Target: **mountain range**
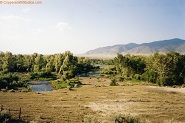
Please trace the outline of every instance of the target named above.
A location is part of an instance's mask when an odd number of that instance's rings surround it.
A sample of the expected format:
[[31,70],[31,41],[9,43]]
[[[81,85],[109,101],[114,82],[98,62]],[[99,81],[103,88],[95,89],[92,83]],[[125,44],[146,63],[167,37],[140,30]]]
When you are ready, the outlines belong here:
[[155,41],[148,43],[137,44],[135,43],[124,44],[109,46],[97,48],[93,50],[91,50],[85,53],[87,55],[97,54],[101,54],[108,55],[108,54],[113,55],[118,53],[127,54],[152,54],[157,52],[160,53],[165,53],[171,51],[180,52],[178,53],[185,54],[185,40],[177,38],[175,38],[173,39],[165,40]]

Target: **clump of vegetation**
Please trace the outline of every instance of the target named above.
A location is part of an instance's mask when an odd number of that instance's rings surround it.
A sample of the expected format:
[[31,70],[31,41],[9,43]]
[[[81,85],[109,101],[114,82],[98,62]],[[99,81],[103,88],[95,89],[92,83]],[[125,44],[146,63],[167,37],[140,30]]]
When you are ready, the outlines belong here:
[[114,79],[112,79],[110,85],[111,86],[117,86],[116,80]]
[[11,115],[9,111],[7,110],[2,110],[0,113],[0,122],[5,122],[11,119]]
[[10,112],[9,110],[2,109],[4,110],[0,111],[0,122],[3,123],[27,123],[27,122],[22,120],[18,118],[13,118],[13,117]]
[[[133,117],[129,115],[124,115],[121,114],[117,115],[111,115],[105,119],[110,123],[141,123],[138,118]],[[98,118],[95,114],[93,115],[85,115],[84,118],[84,123],[99,123],[100,121],[99,122],[100,118],[99,120]]]
[[115,70],[115,65],[108,65],[104,66],[102,69],[101,67],[100,75],[103,76],[110,76],[114,74],[115,74],[116,68]]
[[111,116],[110,118],[110,122],[113,123],[140,123],[139,119],[131,116],[130,115],[126,116],[127,115],[123,115],[119,114],[121,115]]
[[[123,56],[122,54],[118,54],[114,59],[108,60],[93,60],[83,57],[78,57],[74,56],[69,50],[64,53],[57,54],[51,55],[47,55],[45,56],[41,54],[35,53],[31,55],[23,55],[19,54],[14,56],[11,52],[5,52],[7,53],[0,52],[0,89],[5,88],[24,87],[25,87],[28,80],[50,80],[63,79],[65,83],[63,84],[69,83],[65,80],[69,80],[83,73],[87,73],[93,69],[101,69],[100,75],[107,77],[115,76],[118,81],[132,80],[132,79],[140,81],[145,81],[157,84],[161,86],[166,86],[181,85],[185,84],[185,55],[174,52],[168,52],[167,54],[163,54],[155,53],[154,55],[146,56],[142,56],[136,55],[138,56],[128,54]],[[97,66],[99,64],[104,67]]]
[[36,73],[30,72],[29,75],[29,79],[32,80],[52,80],[56,79],[56,75],[51,73],[45,72],[34,72]]
[[27,87],[27,85],[24,80],[20,80],[22,79],[16,75],[11,73],[6,73],[8,74],[0,74],[0,89],[16,89],[18,87]]
[[101,80],[98,76],[97,78],[97,82],[101,82]]
[[[83,57],[79,57],[73,56],[73,55],[70,51],[66,51],[65,53],[56,54],[52,55],[47,55],[45,56],[41,54],[35,53],[31,55],[25,55],[17,54],[19,55],[14,55],[10,52],[0,52],[0,89],[3,88],[21,87],[25,87],[27,81],[32,80],[49,80],[64,79],[65,83],[64,81],[62,84],[59,84],[60,88],[62,88],[64,84],[69,83],[65,80],[69,80],[72,78],[81,74],[82,73],[86,73],[93,69],[93,65],[91,65],[91,60],[87,58]],[[71,83],[70,81],[70,85],[72,86]]]
[[181,85],[185,84],[185,55],[174,52],[169,52],[165,54],[154,53],[156,54],[148,56],[144,56],[136,55],[138,56],[128,54],[123,56],[122,54],[118,54],[117,57],[112,60],[107,60],[108,65],[105,66],[100,72],[102,76],[108,75],[109,77],[113,75],[118,77],[118,81],[131,80],[145,81],[160,85],[161,86],[166,86]]
[[70,88],[74,88],[75,86],[75,88],[80,86],[82,83],[77,79],[71,79],[67,80],[57,79],[59,80],[55,80],[51,82],[51,85],[56,89]]
[[123,82],[125,80],[124,77],[120,77],[122,76],[118,77],[118,81]]

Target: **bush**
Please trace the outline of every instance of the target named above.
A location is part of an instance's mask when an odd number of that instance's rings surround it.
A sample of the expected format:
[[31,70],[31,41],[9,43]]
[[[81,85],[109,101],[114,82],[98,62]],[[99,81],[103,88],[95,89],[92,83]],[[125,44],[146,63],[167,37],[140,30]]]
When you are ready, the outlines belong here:
[[141,75],[137,74],[136,74],[132,77],[137,80],[141,80]]
[[185,84],[181,84],[183,85],[180,87],[185,88]]
[[118,81],[123,82],[125,80],[124,77],[120,76],[116,77],[118,78]]
[[114,79],[112,79],[110,85],[111,86],[117,86],[116,80]]
[[54,87],[56,89],[60,89],[67,88],[68,84],[67,82],[63,81],[56,80],[51,82],[52,87]]
[[0,89],[4,89],[8,87],[9,84],[8,83],[6,80],[0,79]]
[[66,81],[60,80],[54,80],[56,81],[52,81],[51,84],[55,89],[61,89],[69,87],[71,88],[78,87],[82,84],[80,81],[70,80],[64,80]]
[[163,86],[170,85],[174,85],[172,84],[173,82],[173,81],[171,77],[164,77],[158,81],[158,85]]
[[5,122],[10,119],[11,119],[11,115],[9,111],[7,110],[2,110],[0,113],[0,122]]
[[0,75],[0,89],[6,88],[10,89],[18,87],[26,87],[26,83],[23,81],[19,80],[19,77],[14,74],[10,73],[8,74]]
[[37,78],[38,74],[36,73],[29,73],[29,77],[30,75],[29,79],[33,80]]
[[140,120],[136,118],[131,116],[121,115],[121,114],[116,116],[112,116],[110,120],[111,122],[112,123],[141,123],[138,121]]
[[157,73],[153,71],[148,71],[150,70],[146,71],[146,72],[142,74],[141,79],[142,80],[154,83],[156,83],[156,79]]
[[174,80],[174,76],[172,75],[170,76],[166,76],[162,78],[157,81],[158,85],[163,86],[169,86],[178,85],[182,85],[183,83],[182,84],[183,79],[180,77],[179,77],[175,79]]

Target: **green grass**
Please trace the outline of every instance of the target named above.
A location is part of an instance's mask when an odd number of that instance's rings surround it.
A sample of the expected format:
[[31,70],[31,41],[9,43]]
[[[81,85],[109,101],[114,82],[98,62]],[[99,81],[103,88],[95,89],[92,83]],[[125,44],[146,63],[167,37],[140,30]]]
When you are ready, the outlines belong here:
[[61,80],[59,79],[52,81],[50,81],[51,85],[56,89],[61,89],[69,87],[71,88],[75,87],[76,84],[78,88],[82,83],[77,79],[75,78],[72,79],[68,80],[63,81],[65,80]]

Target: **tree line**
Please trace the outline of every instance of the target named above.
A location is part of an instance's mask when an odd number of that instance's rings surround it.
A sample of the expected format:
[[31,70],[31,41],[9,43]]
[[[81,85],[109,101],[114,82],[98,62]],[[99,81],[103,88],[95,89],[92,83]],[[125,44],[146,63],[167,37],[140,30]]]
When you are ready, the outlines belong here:
[[14,54],[10,52],[0,52],[0,89],[3,88],[26,87],[26,81],[31,80],[43,78],[51,78],[54,80],[58,80],[53,82],[57,88],[63,87],[63,84],[67,85],[71,85],[69,80],[83,73],[89,72],[91,69],[96,68],[93,66],[99,65],[103,66],[101,69],[101,75],[108,75],[112,79],[118,79],[119,81],[130,80],[132,79],[137,80],[145,81],[155,83],[162,86],[169,85],[180,85],[185,84],[185,55],[174,52],[169,52],[165,54],[161,54],[157,53],[149,56],[133,55],[128,54],[126,55],[118,54],[114,59],[108,60],[99,60],[91,59],[83,57],[77,57],[73,55],[70,51],[65,51],[67,52],[57,54],[49,55],[44,55],[36,53],[30,55]]
[[122,54],[117,54],[117,57],[112,60],[105,61],[106,64],[110,64],[108,68],[106,67],[102,69],[101,73],[102,75],[117,76],[117,78],[121,81],[132,79],[145,81],[155,83],[162,86],[173,85],[180,85],[185,84],[185,55],[180,54],[172,51],[165,54],[161,54],[157,53],[154,54],[149,56],[133,55],[128,54],[123,56]]
[[18,85],[16,84],[21,82],[20,78],[15,75],[15,73],[29,74],[29,79],[33,79],[41,77],[45,78],[54,76],[56,79],[61,78],[65,80],[72,78],[78,75],[79,74],[84,73],[90,71],[93,67],[91,64],[91,60],[87,58],[83,57],[77,57],[73,55],[70,51],[65,51],[67,52],[51,55],[44,55],[36,53],[30,55],[14,54],[10,53],[12,52],[0,52],[0,88],[8,87],[12,87],[12,85]]

